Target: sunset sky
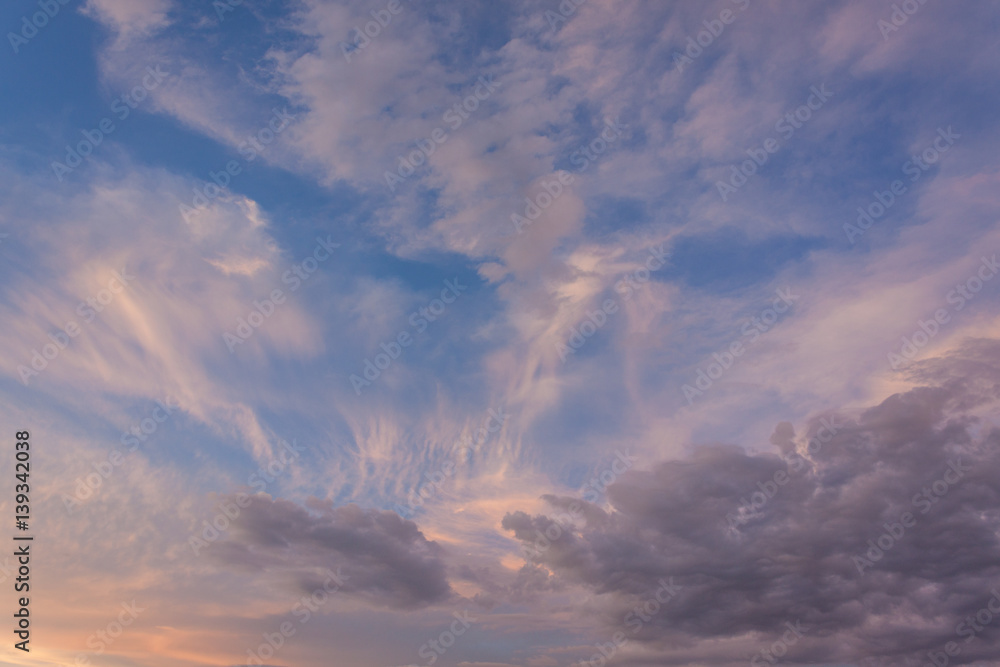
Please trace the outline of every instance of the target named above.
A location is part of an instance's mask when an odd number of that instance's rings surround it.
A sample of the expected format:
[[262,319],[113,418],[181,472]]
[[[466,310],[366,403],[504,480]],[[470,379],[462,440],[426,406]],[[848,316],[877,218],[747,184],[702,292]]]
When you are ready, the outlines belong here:
[[[14,432],[31,432],[31,652],[17,650],[8,625],[0,666],[217,667],[572,667],[898,666],[999,665],[1000,661],[1000,401],[1000,5],[994,1],[890,0],[539,0],[6,0],[0,21],[0,428],[4,438],[0,514],[14,537]],[[11,619],[17,562],[10,547],[0,559],[0,606]]]

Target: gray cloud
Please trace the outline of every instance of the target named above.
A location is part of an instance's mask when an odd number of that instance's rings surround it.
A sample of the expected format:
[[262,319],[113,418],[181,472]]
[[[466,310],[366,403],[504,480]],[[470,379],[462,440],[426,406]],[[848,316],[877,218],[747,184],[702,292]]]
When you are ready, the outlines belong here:
[[446,575],[443,549],[435,542],[426,539],[416,525],[392,512],[361,508],[352,504],[339,507],[314,499],[307,502],[308,508],[289,501],[258,494],[235,523],[228,537],[210,552],[229,564],[257,571],[291,571],[304,593],[316,589],[316,572],[340,567],[347,581],[339,588],[342,593],[363,598],[377,605],[405,609],[420,607],[448,599],[452,594]]
[[[618,628],[637,600],[648,599],[662,577],[672,577],[684,590],[631,637],[663,652],[655,664],[745,664],[755,651],[781,637],[785,622],[800,620],[808,632],[782,660],[791,663],[851,662],[868,665],[916,665],[950,641],[959,641],[961,652],[950,664],[1000,657],[991,625],[968,643],[955,633],[960,622],[983,607],[1000,581],[1000,432],[971,410],[995,407],[1000,387],[1000,341],[973,339],[952,355],[916,364],[909,374],[926,385],[890,397],[868,410],[819,415],[809,421],[804,437],[796,438],[789,422],[779,423],[770,441],[782,453],[753,454],[731,445],[702,445],[689,459],[662,462],[650,471],[630,471],[608,489],[610,512],[579,501],[585,510],[573,526],[562,520],[560,535],[532,559],[552,571],[555,581],[584,586],[602,597],[610,632]],[[564,513],[572,499],[546,497],[559,511],[543,517],[511,512],[502,525],[529,546]],[[877,560],[865,555],[887,530],[884,523],[899,534]],[[743,498],[759,508],[737,514]],[[909,528],[899,523],[907,511],[913,517]],[[721,649],[705,640],[730,639]],[[779,470],[785,483],[772,485]],[[823,425],[837,429],[832,439]]]

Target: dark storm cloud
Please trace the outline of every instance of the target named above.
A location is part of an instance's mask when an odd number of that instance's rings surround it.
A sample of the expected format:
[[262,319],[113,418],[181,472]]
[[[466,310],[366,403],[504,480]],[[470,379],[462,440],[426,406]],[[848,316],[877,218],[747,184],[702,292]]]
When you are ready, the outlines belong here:
[[437,543],[427,540],[414,523],[403,519],[393,512],[361,508],[353,504],[337,507],[312,499],[305,508],[295,503],[258,494],[235,523],[227,539],[218,545],[215,555],[230,564],[249,568],[256,571],[284,571],[293,573],[304,593],[317,588],[317,573],[326,569],[346,575],[340,590],[343,594],[360,596],[376,604],[397,608],[414,608],[448,599],[452,592],[447,580],[442,550]]
[[[869,665],[929,665],[927,653],[955,640],[961,649],[950,665],[1000,657],[1000,649],[992,647],[1000,619],[970,637],[959,623],[985,606],[1000,581],[1000,432],[969,411],[994,407],[1000,394],[1000,342],[974,339],[954,354],[915,365],[909,375],[927,385],[894,395],[867,410],[816,415],[798,439],[789,423],[778,424],[771,438],[775,454],[752,454],[728,445],[702,446],[688,460],[666,461],[648,471],[630,471],[608,489],[611,512],[569,498],[547,498],[556,509],[547,516],[508,513],[502,526],[533,551],[533,562],[547,567],[558,581],[584,586],[605,597],[609,637],[639,600],[648,599],[663,577],[673,577],[682,592],[629,636],[662,652],[655,664],[747,664],[759,647],[767,648],[787,630],[786,622],[801,622],[805,636],[790,647],[782,662],[826,665],[835,661]],[[573,523],[566,519],[573,504],[578,508]],[[726,645],[705,641],[726,638]]]

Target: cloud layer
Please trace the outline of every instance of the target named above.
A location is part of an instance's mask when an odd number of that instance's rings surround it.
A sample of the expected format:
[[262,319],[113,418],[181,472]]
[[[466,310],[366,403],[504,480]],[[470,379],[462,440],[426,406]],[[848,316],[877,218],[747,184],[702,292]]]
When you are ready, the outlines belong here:
[[[747,0],[664,4],[649,0],[523,2],[89,0],[48,15],[36,7],[4,10],[11,58],[0,70],[0,224],[0,424],[32,433],[39,587],[32,591],[38,634],[31,656],[0,648],[8,664],[234,665],[238,664],[341,665],[720,665],[755,664],[924,665],[949,645],[952,665],[996,662],[995,624],[978,618],[996,584],[996,430],[1000,327],[1000,205],[996,9],[991,3]],[[132,600],[143,612],[112,642],[99,637]],[[312,600],[334,577],[337,592]],[[0,556],[0,579],[14,572]]]
[[[771,439],[780,453],[751,454],[733,445],[703,445],[688,458],[661,462],[647,471],[630,471],[608,488],[609,509],[552,495],[547,499],[563,511],[548,515],[508,514],[503,524],[555,578],[591,589],[610,633],[620,629],[634,604],[652,596],[662,578],[672,578],[683,591],[629,638],[662,651],[661,664],[738,664],[745,651],[781,637],[786,622],[801,622],[806,634],[785,658],[796,663],[906,664],[957,639],[956,625],[986,605],[997,583],[1000,432],[975,415],[983,407],[995,412],[1000,368],[1000,341],[974,340],[946,358],[927,360],[913,372],[942,382],[900,393],[854,415],[837,411],[813,418],[799,438],[787,422],[778,425]],[[990,639],[966,646],[954,664],[968,664],[993,656]],[[718,639],[728,639],[726,651],[706,648]]]

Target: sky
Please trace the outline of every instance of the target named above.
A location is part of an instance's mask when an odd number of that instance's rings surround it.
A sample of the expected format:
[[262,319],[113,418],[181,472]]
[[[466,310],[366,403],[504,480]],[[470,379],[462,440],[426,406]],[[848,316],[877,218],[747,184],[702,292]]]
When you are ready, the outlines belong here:
[[[500,0],[9,0],[0,18],[0,433],[5,444],[0,509],[12,537],[31,536],[30,589],[16,593],[19,562],[12,545],[0,559],[4,613],[31,610],[27,644],[10,618],[0,666],[683,667],[909,667],[1000,664],[1000,248],[999,4],[987,1],[789,0]],[[31,478],[15,479],[15,455],[27,431]],[[18,482],[30,486],[28,526],[16,525]]]

